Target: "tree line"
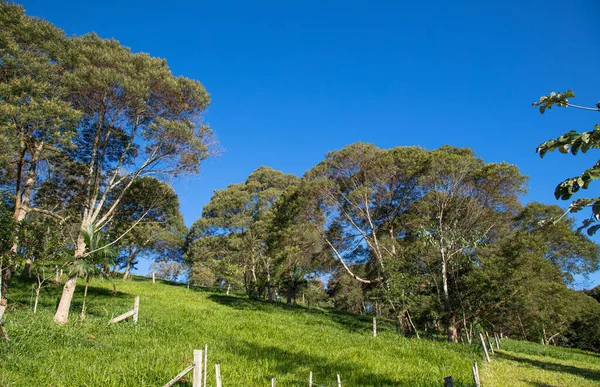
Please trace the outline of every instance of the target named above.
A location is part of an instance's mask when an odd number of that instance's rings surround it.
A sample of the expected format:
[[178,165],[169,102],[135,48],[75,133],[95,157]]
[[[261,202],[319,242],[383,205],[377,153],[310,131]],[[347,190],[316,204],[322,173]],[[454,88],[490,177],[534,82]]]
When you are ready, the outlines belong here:
[[514,165],[506,163],[486,163],[469,149],[445,146],[435,150],[402,146],[384,150],[368,143],[355,143],[327,154],[324,159],[300,178],[262,166],[243,182],[215,192],[200,218],[191,227],[185,246],[185,257],[192,265],[190,280],[196,284],[210,286],[217,284],[244,289],[248,296],[268,300],[280,297],[294,304],[300,296],[307,303],[327,305],[357,313],[373,314],[394,318],[402,331],[416,336],[446,334],[449,341],[471,341],[474,333],[483,329],[499,331],[515,337],[599,349],[600,304],[589,295],[569,289],[576,275],[587,274],[598,269],[598,246],[576,230],[573,218],[564,217],[562,208],[538,203],[520,204],[519,197],[527,191],[527,180]]

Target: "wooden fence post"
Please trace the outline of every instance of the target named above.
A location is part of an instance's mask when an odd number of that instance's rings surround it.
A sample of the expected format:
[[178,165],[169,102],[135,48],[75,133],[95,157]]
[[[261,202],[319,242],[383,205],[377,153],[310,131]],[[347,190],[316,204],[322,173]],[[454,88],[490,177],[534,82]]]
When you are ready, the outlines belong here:
[[152,283],[155,284],[155,273],[153,270],[152,275]]
[[201,350],[194,350],[193,355],[194,361],[193,359],[194,364],[193,377],[193,387],[202,387],[202,379],[203,357],[203,351]]
[[454,387],[454,384],[452,376],[449,376],[444,378],[444,387]]
[[475,385],[476,387],[480,387],[481,386],[480,381],[478,368],[476,360],[475,360],[472,368]]
[[488,342],[489,348],[492,354],[494,354],[495,353],[493,347],[492,342],[491,342],[489,334],[488,334],[486,330],[485,334]]
[[489,362],[487,363],[491,362],[487,348],[485,342],[484,338],[482,333],[479,334],[480,336],[481,341],[485,354],[486,361]]
[[205,344],[204,349],[204,372],[203,383],[203,387],[207,387],[207,367],[208,349],[207,344]]
[[499,350],[500,348],[498,336],[497,334],[494,334],[494,336],[497,348]]
[[309,387],[313,387],[313,374],[311,370],[309,373]]
[[216,364],[215,366],[216,378],[216,386],[218,387],[222,387],[221,380],[220,368],[220,364]]
[[162,387],[171,387],[176,383],[184,376],[188,373],[193,370],[194,366],[195,365],[190,365],[180,373],[174,378]]
[[276,378],[272,378],[271,381],[271,387],[276,387]]
[[373,336],[376,337],[377,335],[377,330],[376,319],[374,316],[373,321]]
[[134,301],[133,316],[133,321],[134,325],[137,325],[138,320],[139,306],[140,297],[138,296],[136,296]]
[[337,379],[338,387],[342,387],[341,379],[339,374],[337,374]]

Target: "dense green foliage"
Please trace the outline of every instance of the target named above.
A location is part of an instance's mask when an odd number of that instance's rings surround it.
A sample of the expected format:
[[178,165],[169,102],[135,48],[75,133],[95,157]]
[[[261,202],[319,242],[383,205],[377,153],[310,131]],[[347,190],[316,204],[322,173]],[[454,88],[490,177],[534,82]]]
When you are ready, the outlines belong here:
[[[478,331],[494,330],[536,341],[541,340],[592,349],[596,347],[595,331],[600,325],[596,319],[585,319],[598,313],[600,304],[568,288],[574,276],[594,272],[599,265],[598,246],[576,231],[573,219],[563,217],[559,207],[533,203],[523,207],[517,197],[526,190],[525,179],[515,166],[504,163],[486,163],[469,150],[447,146],[431,151],[416,147],[378,148],[371,144],[357,143],[326,155],[325,159],[299,179],[262,167],[250,175],[246,183],[233,185],[215,193],[189,234],[186,257],[193,265],[192,282],[205,285],[225,284],[244,288],[249,295],[271,300],[272,293],[287,295],[287,303],[293,303],[301,296],[315,298],[323,305],[332,305],[349,311],[391,317],[405,333],[417,336],[447,334],[450,341],[471,341]],[[329,298],[317,290],[326,288]]]

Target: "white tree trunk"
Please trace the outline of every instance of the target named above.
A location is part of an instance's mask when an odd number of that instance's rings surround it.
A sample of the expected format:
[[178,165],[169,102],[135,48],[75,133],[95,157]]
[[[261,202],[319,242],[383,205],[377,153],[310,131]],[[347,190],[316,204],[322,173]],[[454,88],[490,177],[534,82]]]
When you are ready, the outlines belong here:
[[[70,276],[64,285],[62,294],[57,310],[53,319],[54,322],[58,324],[64,324],[68,322],[69,312],[72,299],[75,291],[77,279],[77,275],[73,276]],[[80,232],[77,242],[77,247],[74,254],[75,258],[83,256],[85,249],[85,243],[83,237]]]
[[61,298],[56,312],[53,321],[59,324],[66,324],[68,321],[70,306],[74,293],[76,286],[77,276],[71,276],[66,282],[64,286]]

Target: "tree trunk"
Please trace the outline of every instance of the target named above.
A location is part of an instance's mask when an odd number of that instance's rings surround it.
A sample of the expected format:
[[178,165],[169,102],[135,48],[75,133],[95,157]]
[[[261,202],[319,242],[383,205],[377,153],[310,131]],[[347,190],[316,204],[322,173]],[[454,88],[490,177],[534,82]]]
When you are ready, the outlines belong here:
[[442,247],[441,251],[442,261],[442,282],[444,307],[446,315],[446,325],[448,337],[448,342],[458,343],[457,331],[455,323],[456,323],[456,316],[451,306],[450,302],[448,280],[447,263],[444,250]]
[[124,274],[122,279],[125,280],[127,280],[129,278],[130,270],[130,261],[128,260],[126,264],[126,266]]
[[86,304],[87,294],[90,276],[88,274],[86,277],[86,281],[84,291],[83,301],[80,319],[83,320],[85,317],[86,308]]
[[[77,275],[69,277],[64,286],[60,301],[56,312],[53,321],[58,324],[64,324],[68,322],[70,306],[74,293],[76,286],[77,279]],[[82,257],[85,250],[85,244],[83,237],[80,232],[77,241],[77,246],[74,254],[75,258]]]
[[22,274],[24,278],[28,278],[30,277],[30,273],[31,267],[33,261],[31,258],[27,258],[25,264]]
[[61,298],[56,312],[53,321],[58,324],[66,324],[68,321],[70,306],[74,293],[76,287],[77,277],[76,275],[68,278],[64,286]]
[[41,283],[38,283],[38,286],[35,291],[35,300],[34,304],[33,313],[36,314],[37,310],[38,303],[40,290],[41,288]]

